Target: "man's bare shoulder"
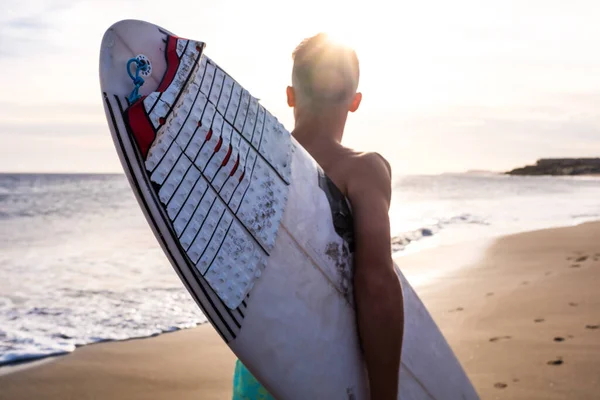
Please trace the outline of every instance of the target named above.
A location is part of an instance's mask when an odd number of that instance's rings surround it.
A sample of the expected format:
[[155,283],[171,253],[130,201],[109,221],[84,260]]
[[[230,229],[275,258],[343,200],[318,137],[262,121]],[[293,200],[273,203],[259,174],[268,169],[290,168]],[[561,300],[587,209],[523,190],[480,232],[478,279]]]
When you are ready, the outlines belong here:
[[381,154],[373,152],[366,152],[360,153],[356,152],[353,156],[348,166],[349,166],[353,176],[373,179],[376,181],[390,181],[392,176],[392,168],[389,163]]
[[345,170],[350,171],[354,173],[362,171],[368,174],[373,173],[384,173],[391,177],[391,167],[388,161],[380,154],[376,152],[361,152],[348,148],[344,147],[339,154],[339,162],[343,165]]
[[388,161],[380,154],[376,152],[365,152],[357,154],[356,159],[357,167],[361,168],[367,172],[378,174],[386,175],[391,178],[391,167]]
[[346,168],[348,179],[348,193],[367,190],[383,191],[386,193],[391,190],[391,167],[388,161],[378,153],[374,152],[355,152],[347,160]]

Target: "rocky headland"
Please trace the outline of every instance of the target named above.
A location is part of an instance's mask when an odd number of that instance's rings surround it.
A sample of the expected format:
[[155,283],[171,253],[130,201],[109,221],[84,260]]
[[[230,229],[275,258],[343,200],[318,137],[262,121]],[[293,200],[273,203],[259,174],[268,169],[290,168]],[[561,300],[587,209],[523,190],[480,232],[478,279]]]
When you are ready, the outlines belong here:
[[600,158],[564,158],[560,159],[541,159],[537,161],[535,165],[530,165],[523,167],[514,169],[511,171],[506,172],[506,174],[513,175],[600,175]]

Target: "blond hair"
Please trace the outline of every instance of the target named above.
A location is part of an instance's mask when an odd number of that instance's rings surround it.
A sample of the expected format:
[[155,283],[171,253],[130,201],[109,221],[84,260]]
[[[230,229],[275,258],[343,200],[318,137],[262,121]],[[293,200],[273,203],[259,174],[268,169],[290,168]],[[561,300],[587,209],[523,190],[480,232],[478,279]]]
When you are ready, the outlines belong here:
[[305,97],[308,101],[322,103],[334,103],[346,101],[352,98],[358,88],[359,74],[359,62],[356,52],[348,47],[331,40],[327,34],[320,33],[309,38],[304,39],[296,48],[292,54],[294,62],[292,73],[292,84],[299,96]]

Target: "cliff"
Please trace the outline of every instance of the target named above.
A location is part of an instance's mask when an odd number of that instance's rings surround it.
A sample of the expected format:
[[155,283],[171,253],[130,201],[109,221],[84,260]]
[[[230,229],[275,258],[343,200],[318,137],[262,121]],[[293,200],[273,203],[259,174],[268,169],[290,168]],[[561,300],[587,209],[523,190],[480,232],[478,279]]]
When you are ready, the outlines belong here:
[[506,173],[510,175],[583,175],[600,174],[600,158],[575,158],[571,159],[566,158],[562,159],[539,159],[536,164],[515,169]]

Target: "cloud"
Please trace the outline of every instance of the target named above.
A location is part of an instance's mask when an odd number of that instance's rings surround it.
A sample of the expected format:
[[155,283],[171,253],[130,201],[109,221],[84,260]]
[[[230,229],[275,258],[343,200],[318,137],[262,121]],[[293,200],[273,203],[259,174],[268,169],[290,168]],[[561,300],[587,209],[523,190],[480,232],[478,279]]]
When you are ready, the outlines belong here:
[[99,101],[96,103],[76,103],[58,102],[50,104],[18,104],[5,101],[0,101],[0,130],[7,127],[15,127],[22,126],[23,130],[19,129],[20,132],[24,132],[30,127],[34,127],[38,128],[45,125],[49,126],[62,125],[67,126],[81,124],[105,124],[105,119],[102,105]]
[[58,30],[58,26],[55,22],[55,18],[62,12],[70,7],[72,2],[62,1],[15,1],[7,0],[3,7],[3,13],[0,17],[0,57],[13,57],[31,54],[34,48],[36,55],[56,51],[58,46],[46,39],[49,32]]
[[5,27],[12,30],[17,31],[22,30],[30,32],[41,31],[51,28],[47,22],[40,19],[39,16],[30,16],[28,17],[21,17],[10,19],[5,23]]

